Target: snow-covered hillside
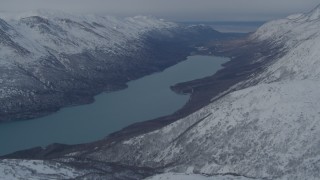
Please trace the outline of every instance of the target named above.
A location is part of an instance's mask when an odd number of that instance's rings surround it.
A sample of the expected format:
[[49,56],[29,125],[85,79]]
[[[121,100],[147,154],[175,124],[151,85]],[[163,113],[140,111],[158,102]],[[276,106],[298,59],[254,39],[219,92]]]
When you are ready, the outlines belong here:
[[[16,15],[2,15],[3,19],[8,23],[8,28],[0,28],[4,30],[6,35],[10,37],[13,41],[21,46],[32,58],[24,60],[27,61],[38,60],[39,57],[51,54],[57,55],[65,53],[68,54],[74,54],[97,49],[108,51],[114,53],[127,53],[131,50],[125,51],[121,50],[128,48],[134,49],[139,47],[129,46],[125,43],[137,39],[146,32],[156,29],[168,29],[176,27],[178,26],[176,24],[157,19],[140,16],[125,18],[119,18],[108,16],[89,15],[77,16],[60,12],[48,11],[41,11],[37,11]],[[10,64],[14,60],[18,63],[22,63],[21,60],[14,58],[0,56],[3,63],[6,59]],[[11,49],[13,52],[15,47],[10,46]],[[61,62],[65,65],[68,65],[68,62]]]
[[[272,47],[277,47],[282,56],[272,60],[263,69],[259,74],[251,74],[251,78],[236,85],[231,89],[239,89],[234,91],[187,117],[156,131],[127,140],[110,147],[106,147],[92,153],[88,157],[101,160],[119,162],[132,165],[158,168],[165,167],[165,171],[199,173],[208,175],[225,174],[232,174],[251,178],[282,179],[320,179],[320,95],[319,90],[320,86],[320,19],[319,15],[320,7],[318,7],[311,12],[306,14],[291,16],[285,19],[270,22],[263,26],[249,38],[252,43],[266,43]],[[259,57],[256,61],[267,57]],[[273,52],[269,52],[271,57]]]
[[208,176],[194,174],[190,174],[172,173],[164,173],[166,174],[161,174],[151,177],[145,179],[148,180],[250,180],[250,178],[240,177],[230,175],[220,176],[216,176],[212,177]]
[[125,82],[164,68],[183,60],[190,52],[191,40],[199,40],[200,34],[218,36],[219,33],[210,28],[202,27],[189,27],[180,25],[160,19],[142,16],[123,18],[99,15],[72,15],[61,12],[37,10],[33,12],[17,14],[0,14],[0,121],[16,119],[26,119],[39,116],[56,110],[61,107],[76,104],[87,103],[92,100],[92,96],[105,90],[113,90],[125,87]]
[[59,163],[39,160],[2,160],[4,161],[0,161],[0,179],[6,180],[29,179],[39,180],[42,179],[52,180],[57,179],[68,179],[78,177],[84,174],[86,172],[79,172],[72,168],[63,166]]
[[[264,25],[255,33],[249,37],[248,43],[263,44],[265,48],[274,49],[265,56],[256,56],[252,63],[273,57],[269,62],[264,64],[258,73],[251,74],[250,78],[236,84],[228,94],[215,99],[211,104],[188,116],[160,129],[115,143],[103,143],[104,141],[93,143],[94,148],[88,148],[84,147],[80,150],[75,149],[60,157],[77,157],[92,161],[116,163],[133,167],[148,167],[165,173],[148,178],[152,179],[243,179],[320,179],[320,50],[320,6],[308,13],[290,16],[284,19],[273,21]],[[0,169],[7,168],[4,164]],[[255,49],[250,49],[254,55]]]
[[259,78],[262,78],[263,82],[269,82],[276,81],[313,79],[316,80],[320,79],[320,59],[319,61],[320,53],[320,30],[319,32],[320,24],[320,6],[308,13],[292,16],[279,20],[268,23],[261,27],[252,37],[252,39],[257,39],[261,41],[270,41],[275,44],[283,44],[282,50],[286,52],[285,56],[278,60],[263,73]]
[[[15,113],[22,111],[47,111],[57,105],[60,106],[67,102],[58,102],[62,100],[63,92],[77,91],[76,89],[88,88],[91,80],[99,79],[108,79],[111,74],[109,69],[120,70],[111,66],[119,66],[123,61],[124,57],[136,56],[140,52],[144,45],[142,39],[146,33],[154,30],[167,32],[166,30],[171,30],[177,27],[175,23],[166,22],[153,18],[144,17],[120,18],[105,16],[88,15],[84,16],[69,15],[61,12],[47,11],[35,11],[27,13],[11,15],[9,14],[0,14],[0,29],[0,96],[1,102],[0,114],[3,113],[0,119],[5,120],[6,114]],[[44,99],[58,99],[53,101],[55,105],[50,105],[50,101],[44,103]],[[37,107],[42,101],[44,108]],[[19,106],[23,107],[20,111]],[[23,101],[19,100],[21,97]]]

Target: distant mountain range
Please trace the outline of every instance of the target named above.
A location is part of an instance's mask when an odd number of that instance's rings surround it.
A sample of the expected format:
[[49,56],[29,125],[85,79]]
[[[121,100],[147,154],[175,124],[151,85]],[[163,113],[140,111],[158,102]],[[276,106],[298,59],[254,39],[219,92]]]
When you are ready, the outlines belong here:
[[235,32],[240,33],[246,33],[255,32],[259,27],[265,23],[267,22],[263,21],[205,21],[201,22],[197,21],[192,21],[188,22],[182,22],[180,23],[188,25],[197,24],[201,24],[209,26],[213,28],[218,31],[222,32],[235,33]]

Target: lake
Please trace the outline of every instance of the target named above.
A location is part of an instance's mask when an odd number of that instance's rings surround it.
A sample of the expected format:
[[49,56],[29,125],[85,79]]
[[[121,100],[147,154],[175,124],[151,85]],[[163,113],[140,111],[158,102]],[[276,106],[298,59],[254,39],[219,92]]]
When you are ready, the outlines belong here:
[[221,64],[228,62],[228,58],[209,56],[197,56],[189,56],[187,60],[170,67],[163,71],[129,82],[127,89],[109,93],[103,93],[95,97],[95,102],[91,104],[64,108],[59,111],[48,116],[30,120],[5,123],[0,124],[0,155],[2,155],[37,146],[45,146],[52,143],[75,144],[90,142],[104,138],[109,134],[136,122],[148,120],[171,114],[181,108],[188,100],[190,96],[186,95],[177,94],[170,90],[170,86],[178,83],[201,78],[212,75],[218,70],[222,68]]

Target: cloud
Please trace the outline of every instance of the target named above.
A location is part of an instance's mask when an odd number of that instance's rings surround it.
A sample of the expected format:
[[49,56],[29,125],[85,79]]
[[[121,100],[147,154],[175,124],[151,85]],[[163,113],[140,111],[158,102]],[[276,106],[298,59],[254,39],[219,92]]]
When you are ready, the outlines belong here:
[[297,12],[304,12],[311,9],[320,2],[317,0],[0,0],[0,11],[26,11],[36,9],[56,9],[71,12],[94,13],[102,13],[128,16],[140,14],[145,15],[152,15],[174,20],[201,20],[205,21],[214,20],[266,20],[283,16]]

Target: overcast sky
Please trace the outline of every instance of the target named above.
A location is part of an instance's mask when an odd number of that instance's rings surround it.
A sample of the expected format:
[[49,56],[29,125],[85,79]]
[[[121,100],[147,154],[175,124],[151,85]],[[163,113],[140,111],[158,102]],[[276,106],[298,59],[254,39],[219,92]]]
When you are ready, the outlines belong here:
[[285,16],[289,14],[300,12],[305,12],[309,11],[317,5],[320,4],[319,0],[0,0],[0,11],[27,11],[35,9],[56,9],[70,12],[93,13],[104,13],[112,15],[124,16],[141,15],[150,15],[176,21],[239,21],[248,20],[252,21],[257,20],[268,20]]

